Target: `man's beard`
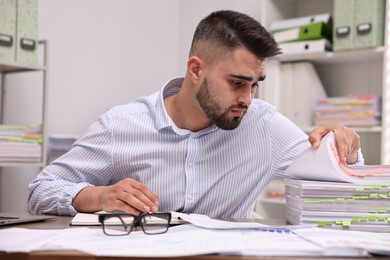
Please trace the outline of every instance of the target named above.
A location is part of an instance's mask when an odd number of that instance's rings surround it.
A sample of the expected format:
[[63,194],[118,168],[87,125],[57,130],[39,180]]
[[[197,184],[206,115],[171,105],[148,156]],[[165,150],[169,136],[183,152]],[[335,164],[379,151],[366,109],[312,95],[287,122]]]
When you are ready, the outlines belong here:
[[242,109],[246,109],[249,107],[241,104],[233,105],[227,109],[221,114],[218,114],[218,111],[222,111],[222,108],[218,104],[216,100],[210,95],[209,90],[207,79],[205,79],[200,88],[196,96],[198,102],[201,107],[208,118],[218,127],[225,130],[232,130],[238,127],[242,119],[246,112],[245,110],[243,117],[237,117],[229,118],[228,114],[231,109],[239,108]]

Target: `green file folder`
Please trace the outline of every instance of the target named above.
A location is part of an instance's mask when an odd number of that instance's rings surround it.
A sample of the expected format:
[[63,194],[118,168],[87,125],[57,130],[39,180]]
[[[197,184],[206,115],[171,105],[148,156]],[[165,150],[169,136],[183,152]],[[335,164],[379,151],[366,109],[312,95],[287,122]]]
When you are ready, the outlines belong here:
[[321,14],[317,14],[305,16],[299,16],[297,17],[278,20],[272,22],[269,29],[272,32],[279,31],[302,26],[310,24],[319,22],[323,22],[329,24],[331,24],[332,20],[332,15],[329,13],[323,13]]
[[15,45],[16,23],[16,0],[0,0],[0,62],[15,62]]
[[326,39],[332,42],[332,30],[329,24],[320,22],[309,24],[302,26],[285,30],[279,31],[274,32],[273,35],[276,41],[280,43],[282,42],[303,41],[307,40]]
[[38,40],[37,42],[38,34],[38,5],[37,0],[17,0],[17,35],[16,58],[16,62],[21,64],[38,65]]
[[354,48],[366,48],[382,46],[384,43],[384,33],[385,7],[385,0],[355,0],[354,31],[355,29]]

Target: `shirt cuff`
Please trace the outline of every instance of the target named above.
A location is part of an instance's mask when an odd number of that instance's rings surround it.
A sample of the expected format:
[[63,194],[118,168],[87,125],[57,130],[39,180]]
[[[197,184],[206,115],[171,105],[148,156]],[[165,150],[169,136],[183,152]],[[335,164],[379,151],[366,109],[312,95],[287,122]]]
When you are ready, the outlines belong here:
[[364,158],[360,147],[357,152],[357,157],[358,157],[356,162],[351,164],[347,164],[350,166],[363,166],[364,164]]
[[64,196],[59,200],[57,207],[57,211],[59,215],[68,215],[75,216],[78,212],[73,208],[72,203],[77,194],[83,189],[88,186],[94,186],[88,183],[80,183],[73,186],[71,187],[73,188],[65,192]]

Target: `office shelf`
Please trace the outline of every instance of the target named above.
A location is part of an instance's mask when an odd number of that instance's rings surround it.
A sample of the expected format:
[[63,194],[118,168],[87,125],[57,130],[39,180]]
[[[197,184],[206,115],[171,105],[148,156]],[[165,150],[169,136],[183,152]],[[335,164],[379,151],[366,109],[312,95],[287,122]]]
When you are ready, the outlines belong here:
[[[377,126],[373,127],[356,127],[352,128],[358,133],[381,133],[382,131],[382,127],[380,126]],[[301,129],[306,133],[309,133],[313,131],[315,127],[305,127]]]
[[46,67],[44,66],[39,66],[23,65],[15,63],[5,62],[1,62],[0,60],[0,73],[11,73],[18,72],[37,71],[41,71],[46,70]]
[[[390,20],[389,11],[389,0],[386,3],[385,28],[385,45],[374,48],[358,49],[349,51],[291,54],[283,54],[272,58],[267,70],[267,79],[264,83],[264,87],[258,97],[279,107],[280,103],[280,95],[284,94],[283,88],[284,84],[281,79],[280,69],[283,64],[305,61],[312,63],[329,97],[346,96],[350,94],[375,95],[382,97],[382,125],[373,127],[357,127],[353,129],[361,135],[361,142],[366,164],[390,164],[390,106],[390,65],[387,61],[390,57],[389,39],[390,35],[387,25]],[[271,25],[272,21],[304,16],[313,15],[333,12],[333,0],[264,0],[262,7],[262,18],[261,23],[267,27]],[[301,127],[305,132],[310,133],[314,127]]]
[[39,45],[43,47],[42,49],[42,53],[40,53],[43,57],[43,65],[37,65],[21,64],[13,62],[4,62],[0,61],[0,69],[1,79],[0,86],[1,90],[0,111],[0,124],[8,124],[4,120],[5,102],[7,98],[6,87],[6,79],[8,75],[13,75],[18,73],[33,72],[37,72],[42,74],[42,93],[41,116],[42,120],[40,123],[42,127],[42,132],[43,140],[41,146],[41,157],[40,161],[36,162],[22,161],[19,162],[9,161],[0,162],[0,167],[15,167],[19,166],[34,167],[44,167],[46,163],[47,140],[46,135],[46,103],[47,81],[47,64],[48,42],[43,40],[39,41]]
[[327,51],[329,52],[307,53],[298,54],[280,55],[275,57],[275,59],[283,63],[288,62],[309,61],[316,65],[323,64],[344,64],[361,62],[376,61],[382,61],[385,50],[383,46],[371,49],[364,49],[351,51],[335,52]]

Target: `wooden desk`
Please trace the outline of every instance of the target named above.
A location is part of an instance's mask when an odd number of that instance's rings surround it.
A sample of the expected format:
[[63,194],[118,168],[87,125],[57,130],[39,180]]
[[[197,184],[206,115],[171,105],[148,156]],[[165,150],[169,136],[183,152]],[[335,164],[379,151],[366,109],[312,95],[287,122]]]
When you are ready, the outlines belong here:
[[[168,258],[160,258],[118,257],[100,257],[80,252],[68,251],[46,251],[44,252],[20,253],[13,253],[9,254],[5,253],[0,253],[0,260],[77,260],[90,260],[94,259],[99,260],[114,260],[118,259],[122,260],[129,259],[134,259],[155,260],[159,259],[164,260],[173,259],[180,260],[178,259],[193,260],[232,260],[236,259],[245,260],[307,260],[331,259],[330,258],[318,257],[319,258],[307,257],[298,258],[296,257],[249,257],[231,256],[209,255]],[[70,217],[57,216],[50,220],[28,224],[16,225],[19,227],[33,229],[56,229],[73,228],[69,224],[72,218]],[[280,221],[265,220],[257,221],[269,225],[276,225],[281,224]],[[348,260],[375,259],[390,259],[390,257],[384,257],[376,258],[372,257],[364,258],[354,258],[344,258]],[[8,227],[3,227],[0,229],[15,227],[17,226],[10,226]],[[343,258],[337,258],[338,260],[342,260]]]

